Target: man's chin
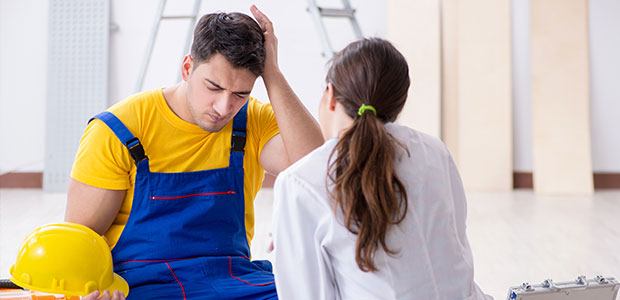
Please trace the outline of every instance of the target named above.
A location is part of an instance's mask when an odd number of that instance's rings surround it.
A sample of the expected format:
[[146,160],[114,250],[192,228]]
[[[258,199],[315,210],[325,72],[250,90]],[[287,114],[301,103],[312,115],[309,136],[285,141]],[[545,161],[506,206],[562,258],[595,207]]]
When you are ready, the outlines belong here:
[[198,124],[199,127],[204,130],[212,133],[216,133],[221,131],[225,126],[227,124],[222,125],[212,124],[208,124],[202,123],[204,124]]

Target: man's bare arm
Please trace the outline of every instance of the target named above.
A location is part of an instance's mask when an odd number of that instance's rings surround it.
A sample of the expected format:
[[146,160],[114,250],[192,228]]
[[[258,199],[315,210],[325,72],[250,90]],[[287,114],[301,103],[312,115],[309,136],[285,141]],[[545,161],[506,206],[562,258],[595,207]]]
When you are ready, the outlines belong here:
[[260,160],[264,168],[270,173],[276,175],[285,168],[321,145],[324,141],[319,125],[292,90],[279,68],[277,61],[277,41],[271,21],[253,5],[251,11],[264,32],[266,56],[264,72],[262,76],[271,102],[280,131],[280,135],[275,137],[266,144],[262,151]]
[[71,179],[68,192],[65,216],[65,221],[84,225],[92,229],[102,235],[107,231],[113,222],[119,211],[125,196],[127,190],[110,190],[94,187]]

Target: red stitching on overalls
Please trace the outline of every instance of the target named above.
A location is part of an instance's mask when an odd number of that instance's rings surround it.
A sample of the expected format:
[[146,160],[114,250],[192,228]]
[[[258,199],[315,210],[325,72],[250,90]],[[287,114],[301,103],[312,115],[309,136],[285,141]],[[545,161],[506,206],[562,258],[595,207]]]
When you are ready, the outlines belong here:
[[197,257],[191,257],[193,258],[189,258],[169,259],[162,259],[142,260],[138,259],[136,260],[132,260],[122,261],[117,264],[136,263],[164,263],[172,261],[176,261],[189,260],[196,258]]
[[118,263],[121,264],[136,262],[144,263],[155,262],[155,263],[166,262],[166,260],[129,260],[127,261],[123,261]]
[[229,195],[235,194],[235,191],[229,190],[231,191],[219,192],[212,192],[198,193],[185,195],[175,196],[151,196],[151,200],[175,200],[188,198],[192,197],[205,196],[227,195]]
[[254,284],[240,278],[233,275],[232,268],[232,258],[233,257],[229,256],[229,273],[230,277],[251,286],[264,286],[269,285],[274,283],[274,281],[263,283]]
[[177,277],[173,270],[169,264],[168,262],[165,262],[166,265],[172,274],[174,278],[180,286],[182,291],[183,298],[184,300],[188,299],[186,297],[185,290],[183,285]]

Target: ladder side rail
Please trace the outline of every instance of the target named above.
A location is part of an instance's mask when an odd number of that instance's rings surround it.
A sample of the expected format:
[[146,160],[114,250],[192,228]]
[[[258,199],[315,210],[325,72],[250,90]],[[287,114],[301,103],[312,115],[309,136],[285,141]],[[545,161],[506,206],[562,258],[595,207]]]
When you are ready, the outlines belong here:
[[143,60],[139,75],[135,87],[135,92],[138,92],[142,90],[143,85],[147,70],[149,65],[153,50],[154,46],[158,33],[159,27],[162,17],[165,6],[167,0],[160,0],[155,19],[148,41],[146,54]]

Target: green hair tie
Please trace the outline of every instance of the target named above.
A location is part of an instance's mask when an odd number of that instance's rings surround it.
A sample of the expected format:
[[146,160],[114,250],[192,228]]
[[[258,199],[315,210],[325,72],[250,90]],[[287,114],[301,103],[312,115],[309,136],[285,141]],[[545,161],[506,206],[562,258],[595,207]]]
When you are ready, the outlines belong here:
[[371,111],[376,117],[377,113],[377,112],[375,108],[374,107],[370,105],[362,104],[358,110],[357,114],[359,115],[357,116],[363,116],[363,114],[367,111]]

